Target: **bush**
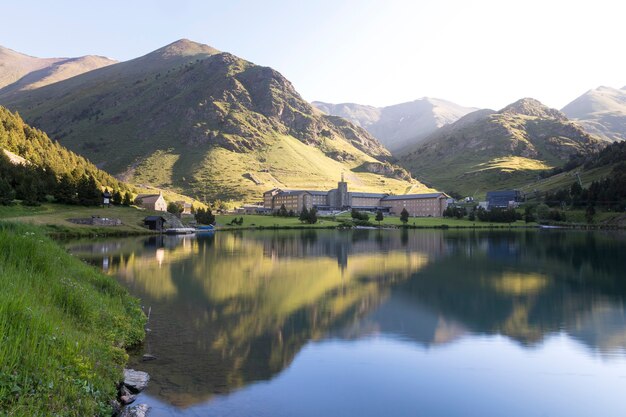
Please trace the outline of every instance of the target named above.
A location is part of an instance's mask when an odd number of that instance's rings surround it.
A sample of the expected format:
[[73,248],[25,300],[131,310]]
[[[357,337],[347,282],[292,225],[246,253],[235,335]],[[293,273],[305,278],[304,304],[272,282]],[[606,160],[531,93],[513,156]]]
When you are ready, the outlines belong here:
[[214,224],[216,219],[215,216],[210,209],[209,209],[200,208],[196,210],[195,217],[196,221],[201,224],[208,225],[212,225]]
[[517,220],[521,219],[521,214],[514,209],[501,209],[495,208],[489,211],[479,208],[476,212],[476,217],[481,221],[487,222],[502,223],[512,223]]
[[356,220],[367,221],[369,221],[369,216],[367,213],[361,212],[360,212],[356,209],[352,209],[351,213],[351,217]]

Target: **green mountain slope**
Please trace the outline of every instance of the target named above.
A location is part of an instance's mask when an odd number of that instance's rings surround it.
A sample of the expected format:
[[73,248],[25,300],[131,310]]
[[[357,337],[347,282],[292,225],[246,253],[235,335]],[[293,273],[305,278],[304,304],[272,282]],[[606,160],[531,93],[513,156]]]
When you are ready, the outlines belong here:
[[122,183],[107,173],[99,169],[85,158],[68,150],[56,142],[50,140],[45,133],[26,124],[18,114],[14,114],[0,105],[0,156],[5,156],[14,164],[26,163],[43,168],[49,173],[53,174],[57,177],[66,174],[79,178],[86,174],[94,178],[100,185],[115,189],[127,189],[126,185]]
[[563,108],[562,111],[568,117],[578,122],[589,132],[601,138],[609,141],[626,140],[626,87],[618,90],[610,87],[599,87],[596,89],[590,90],[573,101]]
[[105,169],[135,183],[146,183],[199,197],[242,200],[259,199],[263,191],[273,187],[327,187],[335,184],[343,171],[354,190],[377,190],[402,193],[409,189],[426,189],[411,179],[406,172],[385,177],[374,172],[391,156],[381,144],[364,130],[339,117],[323,115],[302,99],[288,80],[271,68],[258,66],[237,57],[188,40],[181,40],[139,58],[92,71],[42,88],[21,92],[0,100],[21,113],[31,122],[47,131],[67,147],[89,158]]
[[401,162],[419,179],[448,191],[454,191],[469,195],[482,194],[489,190],[516,187],[529,182],[541,171],[566,164],[571,154],[591,154],[605,146],[605,142],[587,133],[557,110],[548,108],[535,99],[522,99],[499,111],[481,110],[470,114],[434,133],[421,145],[408,151],[400,157]]
[[564,166],[542,173],[541,177],[519,188],[524,192],[531,197],[537,192],[540,194],[548,192],[554,192],[563,189],[569,189],[573,183],[579,181],[583,188],[587,188],[595,181],[599,181],[612,176],[612,174],[618,166],[626,161],[626,141],[616,141],[603,149],[598,153],[587,155],[574,155]]

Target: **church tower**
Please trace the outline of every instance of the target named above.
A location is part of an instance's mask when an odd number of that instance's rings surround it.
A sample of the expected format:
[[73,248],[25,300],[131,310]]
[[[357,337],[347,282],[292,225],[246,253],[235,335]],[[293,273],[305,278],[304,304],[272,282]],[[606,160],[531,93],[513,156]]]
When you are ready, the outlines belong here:
[[343,171],[341,177],[341,181],[339,181],[337,189],[338,193],[338,204],[339,208],[345,208],[350,206],[349,196],[347,182],[345,183]]

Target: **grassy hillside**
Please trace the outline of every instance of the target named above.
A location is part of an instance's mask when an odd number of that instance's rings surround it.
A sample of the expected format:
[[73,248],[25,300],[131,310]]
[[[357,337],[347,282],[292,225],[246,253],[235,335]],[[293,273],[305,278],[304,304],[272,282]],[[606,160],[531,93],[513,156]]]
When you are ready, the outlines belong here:
[[352,180],[354,190],[378,190],[383,183],[383,191],[402,192],[417,183],[353,171],[365,162],[384,161],[390,157],[389,152],[364,130],[338,117],[322,115],[301,98],[289,81],[276,71],[187,40],[181,40],[137,59],[109,66],[48,86],[14,95],[2,100],[12,108],[17,109],[31,122],[47,131],[64,145],[95,162],[101,167],[131,182],[144,183],[207,199],[258,200],[264,190],[279,185],[294,188],[313,185],[326,186],[336,182],[344,170]]
[[122,369],[127,357],[123,347],[139,342],[143,337],[144,317],[136,300],[132,298],[113,279],[102,274],[73,257],[34,228],[0,222],[0,338],[0,414],[11,416],[37,416],[52,415],[75,416],[111,416],[109,401],[116,395],[116,383],[122,379]]
[[409,169],[415,177],[445,191],[480,196],[489,190],[518,187],[533,181],[544,170],[564,165],[572,154],[592,154],[605,146],[605,142],[588,134],[558,111],[550,109],[533,99],[523,99],[497,112],[481,111],[468,115],[451,125],[444,127],[427,139],[425,143],[401,155],[401,163]]
[[626,142],[614,142],[596,154],[586,155],[578,155],[574,156],[561,168],[556,168],[544,173],[538,178],[520,188],[527,193],[532,193],[536,191],[541,193],[550,192],[571,187],[574,182],[577,182],[579,177],[583,188],[588,188],[594,181],[598,181],[611,176],[614,169],[620,164],[626,161]]

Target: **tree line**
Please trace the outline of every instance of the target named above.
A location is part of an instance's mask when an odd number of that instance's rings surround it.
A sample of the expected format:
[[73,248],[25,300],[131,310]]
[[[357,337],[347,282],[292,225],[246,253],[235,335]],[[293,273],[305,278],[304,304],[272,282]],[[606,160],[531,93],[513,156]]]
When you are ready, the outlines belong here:
[[[0,204],[11,204],[14,199],[22,200],[24,204],[36,205],[44,201],[50,196],[60,203],[72,204],[93,205],[102,203],[102,187],[108,187],[121,195],[120,203],[124,202],[125,198],[132,200],[129,187],[95,166],[84,158],[66,149],[56,142],[49,139],[45,133],[26,124],[17,113],[13,113],[0,105]],[[4,151],[8,151],[24,159],[25,161],[12,161]]]

